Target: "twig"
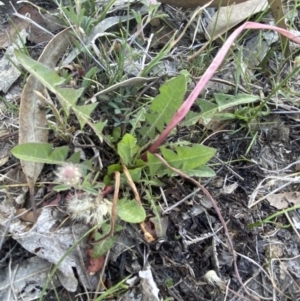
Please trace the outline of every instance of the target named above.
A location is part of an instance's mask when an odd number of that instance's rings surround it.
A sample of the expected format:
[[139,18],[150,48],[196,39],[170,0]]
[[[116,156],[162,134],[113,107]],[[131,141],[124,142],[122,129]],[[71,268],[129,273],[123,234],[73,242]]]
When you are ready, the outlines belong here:
[[163,187],[159,187],[162,197],[163,200],[166,206],[168,206],[168,202],[163,189],[161,188]]
[[[300,178],[299,176],[294,178],[291,177],[294,175],[298,175],[299,173],[294,174],[281,176],[269,176],[263,179],[257,186],[254,191],[251,195],[249,199],[248,208],[250,208],[256,205],[263,200],[276,193],[276,192],[281,190],[292,183],[298,183],[300,182]],[[270,179],[273,183],[273,184],[277,181],[282,181],[280,182],[286,181],[286,183],[281,185],[281,186],[273,190],[259,199],[260,200],[255,201],[255,199],[261,187],[266,188],[268,184],[264,184],[264,182]]]
[[[123,171],[132,190],[134,194],[135,198],[135,199],[139,205],[139,206],[143,207],[140,197],[135,184],[131,177],[131,176],[125,164],[121,161]],[[155,240],[153,236],[147,229],[145,222],[141,222],[140,225],[141,230],[143,231],[144,235],[145,238],[148,243],[152,242]]]
[[176,203],[171,206],[170,206],[163,211],[163,214],[165,214],[172,210],[181,204],[194,195],[199,191],[201,190],[201,188],[197,188],[197,189],[188,195],[186,196],[182,199]]
[[299,241],[300,240],[300,236],[298,231],[294,223],[290,217],[288,213],[289,212],[285,212],[285,215],[293,229],[295,233],[298,237]]
[[151,47],[152,40],[154,36],[154,34],[152,33],[149,38],[148,41],[146,48],[144,52],[141,64],[141,69],[138,75],[139,76],[141,76],[143,71],[144,71],[145,65],[146,60],[148,52],[149,52],[149,48]]
[[23,15],[18,13],[14,6],[11,4],[12,7],[14,11],[13,15],[30,23],[31,24],[32,24],[41,30],[47,33],[48,34],[52,37],[54,36],[54,34],[43,27],[41,26],[37,23],[31,19],[26,16]]
[[227,163],[221,160],[220,158],[216,157],[215,158],[221,163],[230,171],[237,177],[241,180],[244,181],[244,178],[242,177],[231,168],[230,167]]
[[226,235],[233,258],[234,267],[236,276],[241,285],[249,296],[256,300],[260,300],[258,298],[252,295],[251,294],[247,289],[244,284],[239,273],[237,265],[236,257],[236,253],[234,249],[232,241],[225,221],[223,218],[219,208],[216,202],[211,195],[208,190],[204,187],[198,182],[185,174],[179,170],[174,168],[168,164],[166,160],[160,155],[156,153],[153,154],[167,167],[177,174],[186,179],[190,181],[202,190],[206,196],[210,199],[215,210],[221,223],[224,228],[225,235]]
[[93,300],[96,300],[98,296],[97,297],[97,292],[100,292],[101,286],[102,286],[106,287],[105,286],[103,282],[103,278],[105,270],[105,268],[107,265],[109,259],[110,251],[110,249],[105,256],[105,260],[102,267],[98,283],[95,291],[95,295]]

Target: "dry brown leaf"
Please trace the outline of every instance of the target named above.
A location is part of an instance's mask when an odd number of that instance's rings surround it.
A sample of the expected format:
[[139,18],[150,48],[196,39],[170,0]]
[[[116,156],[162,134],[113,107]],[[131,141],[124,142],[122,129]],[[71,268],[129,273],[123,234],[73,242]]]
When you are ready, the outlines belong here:
[[167,236],[166,232],[167,232],[169,220],[167,216],[163,216],[165,217],[153,217],[149,219],[154,226],[153,234],[152,232],[153,237],[162,238],[166,238]]
[[[28,39],[36,44],[49,41],[52,37],[50,34],[32,24],[24,19],[14,16],[12,19],[12,21],[4,32],[0,33],[0,48],[6,48],[15,43],[15,41],[18,37],[20,32],[25,30],[29,32],[29,36]],[[46,23],[36,7],[28,3],[18,9],[17,13],[24,16],[28,15],[31,20],[39,25],[44,28],[47,28]],[[31,29],[28,31],[29,26]]]
[[[89,275],[84,264],[88,259],[85,249],[87,241],[86,238],[78,244],[76,248],[66,254],[70,247],[74,245],[90,229],[86,225],[75,223],[69,225],[65,224],[58,228],[56,227],[65,217],[64,213],[59,211],[52,207],[43,207],[40,215],[35,225],[28,232],[27,223],[19,220],[15,220],[10,224],[9,231],[12,235],[13,239],[17,240],[20,245],[28,251],[39,257],[44,259],[55,265],[58,264],[58,269],[57,274],[63,286],[69,291],[76,291],[79,281],[88,289],[95,289],[98,282],[98,277]],[[62,262],[60,261],[63,256],[66,256]]]
[[300,192],[294,191],[296,192],[288,192],[276,194],[271,195],[266,197],[266,198],[269,202],[271,206],[273,206],[279,210],[287,208],[289,205],[294,204],[292,205],[300,204]]
[[42,16],[44,20],[46,27],[47,30],[51,32],[56,32],[66,28],[68,26],[66,26],[61,18],[60,19],[58,13],[57,15],[58,10],[52,10],[48,12],[47,12],[44,14]]
[[[49,272],[51,269],[51,264],[47,261],[36,256],[27,259],[23,258],[20,262],[15,261],[10,265],[5,268],[1,268],[0,283],[0,301],[9,300],[38,300],[40,296],[41,291],[47,280],[49,276]],[[53,277],[51,281],[50,287],[52,289],[61,285],[57,277]],[[12,286],[14,290],[14,297],[12,297]],[[13,270],[14,276],[11,276]]]
[[1,185],[4,187],[1,190],[3,199],[0,203],[0,225],[7,225],[10,216],[15,216],[16,207],[20,207],[24,205],[26,195],[27,191],[26,187],[23,186],[26,185],[26,180],[25,176],[19,165],[14,168],[10,168],[6,174],[1,175],[0,180]]
[[[45,108],[45,100],[40,95],[45,95],[44,86],[32,74],[28,78],[21,97],[19,120],[20,125],[19,136],[19,144],[32,142],[39,143],[44,143],[48,142],[48,133],[46,116],[44,108]],[[38,61],[50,68],[54,68],[64,52],[70,44],[70,30],[67,29],[56,35],[48,44],[45,48]],[[35,183],[41,172],[44,164],[25,161],[21,161],[22,168],[26,176],[30,191],[31,197],[33,196],[34,188]],[[32,203],[33,208],[35,208],[34,204]],[[39,91],[39,95],[35,93]]]
[[21,208],[16,210],[16,215],[21,215],[20,218],[22,221],[31,223],[33,224],[35,222],[33,213],[32,211],[28,211],[24,208]]
[[160,47],[164,47],[170,40],[174,34],[174,29],[169,26],[168,24],[164,24],[163,22],[158,19],[154,19],[150,21],[151,29],[151,33],[154,33],[153,38],[151,42],[151,47],[156,48]]
[[6,31],[0,33],[0,49],[3,49],[8,47],[14,43],[18,37],[18,33],[19,33],[23,31],[27,31],[30,25],[29,23],[23,20],[17,19],[13,19],[13,24],[10,24],[6,30]]
[[[0,127],[0,167],[7,163],[10,157],[10,150],[12,146],[11,145],[8,138],[10,137],[10,134],[8,130],[6,129],[1,129]],[[1,85],[1,77],[0,79],[0,87]],[[1,180],[1,175],[0,177],[0,182]],[[0,60],[0,64],[1,66],[1,62]],[[0,110],[2,109],[0,106]]]
[[28,35],[28,31],[24,27],[18,34],[18,35],[13,42],[13,44],[7,47],[5,54],[0,61],[0,91],[2,91],[5,93],[9,90],[12,85],[19,77],[21,73],[20,69],[16,67],[18,63],[16,58],[14,54],[14,50],[17,49],[26,43],[26,39]]
[[105,261],[105,257],[104,255],[98,258],[94,258],[92,257],[93,249],[88,249],[87,252],[87,254],[89,258],[88,271],[90,275],[94,275],[95,274],[102,268]]
[[226,32],[234,26],[248,18],[254,14],[266,9],[268,4],[268,0],[251,0],[243,3],[237,4],[232,6],[224,7],[220,8],[211,19],[208,25],[206,31],[207,29],[206,37],[208,40],[218,36]]
[[[29,3],[27,3],[18,9],[18,13],[25,16],[25,15],[29,15],[31,20],[35,22],[37,24],[44,28],[46,28],[46,24],[37,7],[34,6]],[[32,24],[31,27],[30,34],[28,38],[32,43],[38,44],[44,42],[48,42],[52,37],[52,35]],[[27,23],[27,21],[23,20],[23,21]]]
[[152,235],[154,234],[149,231],[149,224],[148,226],[145,222],[141,222],[143,223],[140,223],[141,230],[143,231],[144,235],[144,237],[148,243],[151,243],[155,241],[157,239]]

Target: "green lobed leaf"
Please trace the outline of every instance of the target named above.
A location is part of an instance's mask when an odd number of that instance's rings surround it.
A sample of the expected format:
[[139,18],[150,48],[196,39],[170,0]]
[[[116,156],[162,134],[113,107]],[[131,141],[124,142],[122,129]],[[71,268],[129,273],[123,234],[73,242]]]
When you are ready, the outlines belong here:
[[139,223],[145,220],[146,216],[146,213],[143,207],[141,206],[134,200],[132,200],[122,199],[118,201],[117,206],[117,213],[120,218],[125,221],[131,223]]
[[118,172],[122,171],[122,166],[119,164],[113,164],[108,166],[108,170],[107,174],[110,175],[114,173],[116,171],[120,171]]
[[[195,169],[194,168],[202,165],[205,164],[215,155],[216,151],[215,149],[207,146],[196,144],[194,144],[194,145],[190,147],[186,146],[180,147],[176,147],[176,150],[177,156],[175,157],[172,156],[172,160],[168,160],[168,156],[164,156],[169,163],[173,166],[173,164],[178,166],[182,165],[183,170]],[[163,156],[164,154],[164,148],[162,148],[162,150]]]
[[75,106],[77,102],[83,91],[83,89],[76,90],[72,88],[63,88],[54,86],[46,85],[45,85],[41,79],[42,78],[38,78],[48,89],[54,93],[55,93],[63,108],[68,118],[70,113],[70,109]]
[[[207,177],[212,175],[212,170],[202,167],[215,155],[215,149],[203,145],[195,144],[191,146],[177,146],[174,151],[165,147],[161,147],[160,149],[164,158],[171,166],[184,172],[190,175],[200,175],[203,171],[203,176]],[[151,176],[157,175],[162,176],[166,174],[170,176],[175,174],[173,172],[162,164],[160,160],[153,155],[149,153],[147,153],[148,160],[147,164]]]
[[217,112],[221,112],[229,108],[242,104],[246,104],[258,101],[258,97],[254,95],[243,94],[233,95],[224,94],[218,93],[214,94],[217,104],[211,102],[206,100],[202,99],[197,100],[196,102],[199,106],[201,110],[201,113],[198,113],[190,111],[186,116],[184,120],[181,124],[183,126],[188,126],[193,125],[199,122],[202,124],[207,125],[211,120],[215,118],[220,119],[236,119],[236,115],[227,112],[220,114],[215,113]]
[[85,75],[83,79],[82,86],[85,88],[91,85],[92,81],[90,79],[94,77],[97,73],[98,72],[98,68],[95,66],[88,70],[88,71]]
[[95,171],[95,167],[94,169],[93,164],[94,163],[92,158],[87,160],[86,160],[82,162],[81,161],[81,166],[83,169],[84,170],[88,170]]
[[219,93],[215,93],[214,95],[216,103],[217,103],[219,112],[220,112],[226,109],[242,104],[246,104],[255,102],[259,100],[259,97],[254,95],[244,94],[231,95]]
[[143,168],[141,167],[137,167],[139,168],[130,169],[128,170],[131,177],[134,182],[139,182],[141,179],[141,173]]
[[168,124],[175,113],[179,108],[182,103],[187,89],[186,84],[188,79],[184,75],[180,75],[170,80],[160,87],[160,94],[154,98],[151,105],[149,109],[150,113],[145,114],[147,123],[140,129],[140,133],[145,137],[153,138],[157,129],[161,133],[164,128],[166,124]]
[[136,129],[140,128],[142,123],[142,122],[146,121],[145,114],[146,116],[147,111],[145,107],[141,107],[131,120],[129,120],[130,125],[131,123],[132,128],[130,132],[131,134],[135,133]]
[[217,113],[215,116],[216,119],[219,120],[236,120],[237,118],[236,114],[232,113],[224,112],[220,113]]
[[159,169],[161,169],[165,170],[165,173],[167,173],[166,169],[158,158],[151,153],[147,152],[147,165],[149,168],[149,172],[151,177],[153,177],[158,173]]
[[[191,177],[201,177],[201,178],[205,177],[207,178],[216,176],[214,170],[209,167],[205,165],[203,165],[194,169],[186,170],[183,172],[187,175]],[[172,173],[171,176],[175,176],[178,174]]]
[[[115,237],[117,236],[109,236],[109,237],[98,243],[94,245],[94,247],[92,255],[93,258],[96,258],[100,257],[108,252],[114,245],[117,238]],[[111,225],[107,223],[103,223],[101,226],[102,233],[97,232],[95,235],[95,239],[96,241],[99,240],[106,235],[107,235],[110,230]],[[116,225],[115,229],[115,233],[120,231],[121,229],[122,231],[122,226],[118,225]]]
[[179,124],[182,126],[188,126],[186,127],[194,125],[198,123],[201,117],[201,113],[197,112],[189,111],[182,122]]
[[[44,143],[28,143],[24,144],[21,144],[14,147],[11,151],[12,154],[17,158],[21,160],[30,161],[37,162],[32,159],[36,158],[42,158],[40,159],[48,158],[51,153],[53,149],[53,145],[52,144]],[[36,161],[39,162],[41,161]]]
[[107,120],[103,122],[102,121],[95,124],[94,124],[93,128],[95,132],[96,133],[98,138],[99,138],[100,142],[103,142],[103,139],[102,132],[107,123]]
[[[97,106],[98,105],[97,103],[93,103],[93,104],[77,106],[73,107],[75,108],[74,111],[78,119],[80,126],[80,127],[82,130],[86,122],[86,120],[88,120],[91,114]],[[80,112],[80,114],[77,113]]]
[[196,103],[200,106],[201,112],[199,120],[202,124],[207,125],[211,120],[218,109],[218,106],[215,104],[205,100],[201,99]]
[[[115,243],[117,238],[115,236],[111,236],[101,241],[95,245],[94,246],[93,252],[92,255],[93,258],[98,258],[104,255],[113,247]],[[96,240],[98,240],[97,235],[96,234]]]
[[67,146],[63,146],[61,147],[56,147],[52,152],[49,157],[49,158],[55,162],[64,162],[67,157],[69,151],[69,147]]
[[157,199],[154,198],[149,190],[146,190],[146,198],[150,203],[151,204],[151,208],[154,214],[154,217],[151,217],[150,220],[154,225],[155,231],[157,238],[166,238],[166,233],[168,226],[168,216],[162,216],[162,211],[161,206],[156,204]]
[[133,159],[137,152],[138,152],[139,148],[136,143],[137,143],[137,141],[135,137],[130,134],[125,134],[121,141],[118,144],[118,153],[122,159],[125,165],[129,165],[132,163]]
[[68,162],[76,164],[79,164],[80,162],[80,153],[79,151],[74,153],[67,159],[67,163]]
[[190,126],[199,123],[206,125],[209,123],[214,116],[218,109],[218,108],[217,104],[211,102],[203,99],[197,99],[194,105],[198,105],[201,111],[202,112],[196,113],[198,112],[189,111],[185,118],[181,124],[181,126]]
[[142,127],[139,131],[143,136],[144,137],[150,137],[151,139],[155,136],[156,126],[155,127],[157,118],[158,117],[156,113],[148,113],[144,116],[146,116],[147,123],[143,126]]
[[105,175],[103,179],[103,183],[104,183],[106,187],[111,185],[112,182],[110,177],[107,175]]
[[54,87],[55,86],[62,85],[65,81],[65,79],[59,76],[56,72],[49,68],[45,66],[41,63],[32,59],[32,58],[26,55],[20,50],[15,49],[15,55],[18,60],[25,68],[28,71],[32,74],[39,79],[39,78],[43,78],[45,82],[46,81],[47,81],[49,85]]
[[64,88],[59,86],[64,83],[65,79],[61,77],[53,70],[34,60],[30,57],[26,55],[20,50],[15,50],[15,55],[19,61],[27,71],[34,75],[43,85],[56,95],[68,117],[71,107],[74,112],[80,123],[81,129],[88,119],[92,111],[96,104],[89,105],[85,110],[84,106],[76,106],[77,101],[82,94],[85,88],[83,88],[76,90],[72,88]]
[[111,138],[111,142],[115,142],[119,141],[120,138],[122,134],[122,131],[120,127],[117,127],[113,129],[113,133]]
[[33,162],[51,164],[63,164],[67,161],[65,159],[68,153],[68,147],[66,146],[58,147],[53,150],[53,145],[48,143],[24,143],[26,144],[21,144],[14,147],[11,152],[17,159]]
[[67,185],[59,184],[61,185],[57,185],[52,188],[54,191],[58,192],[65,191],[70,189],[70,187],[71,186]]

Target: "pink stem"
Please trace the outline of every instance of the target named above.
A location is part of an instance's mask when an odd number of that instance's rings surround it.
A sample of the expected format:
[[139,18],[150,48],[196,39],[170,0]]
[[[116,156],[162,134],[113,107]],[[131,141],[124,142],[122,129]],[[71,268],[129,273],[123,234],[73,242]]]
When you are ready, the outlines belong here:
[[214,59],[201,78],[196,86],[185,101],[172,118],[170,122],[161,134],[148,150],[149,152],[154,153],[180,121],[184,118],[199,95],[208,82],[212,77],[222,62],[227,53],[234,41],[244,29],[263,29],[272,30],[276,31],[292,40],[294,42],[300,44],[300,38],[288,31],[284,29],[274,26],[262,24],[254,22],[246,22],[235,30],[229,37],[225,42],[222,47],[219,51]]

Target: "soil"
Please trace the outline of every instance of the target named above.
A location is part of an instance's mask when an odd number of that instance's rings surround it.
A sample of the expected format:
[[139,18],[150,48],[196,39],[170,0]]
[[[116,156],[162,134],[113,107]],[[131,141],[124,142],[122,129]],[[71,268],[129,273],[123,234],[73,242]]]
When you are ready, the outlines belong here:
[[[255,204],[251,204],[279,187],[281,193],[299,192],[299,181],[291,182],[283,188],[283,177],[299,173],[299,167],[296,163],[300,157],[299,133],[298,119],[287,112],[283,113],[274,105],[270,105],[271,110],[270,115],[253,120],[251,124],[241,120],[228,123],[219,130],[208,130],[200,125],[195,126],[193,133],[188,129],[180,129],[180,136],[195,143],[201,141],[202,137],[209,136],[204,145],[216,148],[216,156],[209,162],[217,176],[207,179],[201,179],[201,184],[209,191],[219,208],[226,225],[234,249],[234,253],[218,214],[205,193],[197,188],[190,182],[180,177],[163,178],[161,189],[154,188],[153,192],[159,201],[167,221],[166,235],[151,243],[147,242],[138,225],[124,224],[117,242],[126,246],[121,253],[115,246],[112,250],[106,268],[102,275],[106,288],[112,287],[129,275],[137,275],[140,270],[150,265],[154,280],[159,290],[162,300],[190,301],[253,300],[300,300],[300,248],[298,228],[292,227],[290,220],[299,221],[299,209],[275,217],[271,223],[263,223],[252,227],[254,223],[260,222],[280,210],[266,198]],[[4,241],[0,253],[0,275],[11,263],[17,264],[33,256],[3,232]],[[60,286],[56,291],[49,291],[44,300],[80,300],[91,300],[84,294],[85,288],[79,284],[77,292],[70,293]],[[142,300],[137,297],[130,298],[126,294],[105,300]],[[7,0],[1,0],[6,4],[1,14],[11,13]],[[0,168],[5,169],[17,161],[11,157],[10,161]],[[47,167],[43,175],[44,180],[51,172],[51,168]],[[110,149],[104,149],[105,158],[111,158]],[[286,200],[290,207],[295,204]],[[260,182],[268,179],[261,187]],[[265,77],[266,86],[269,79]],[[162,194],[167,201],[163,201]],[[142,190],[142,185],[137,188]],[[235,268],[236,263],[238,274]]]

